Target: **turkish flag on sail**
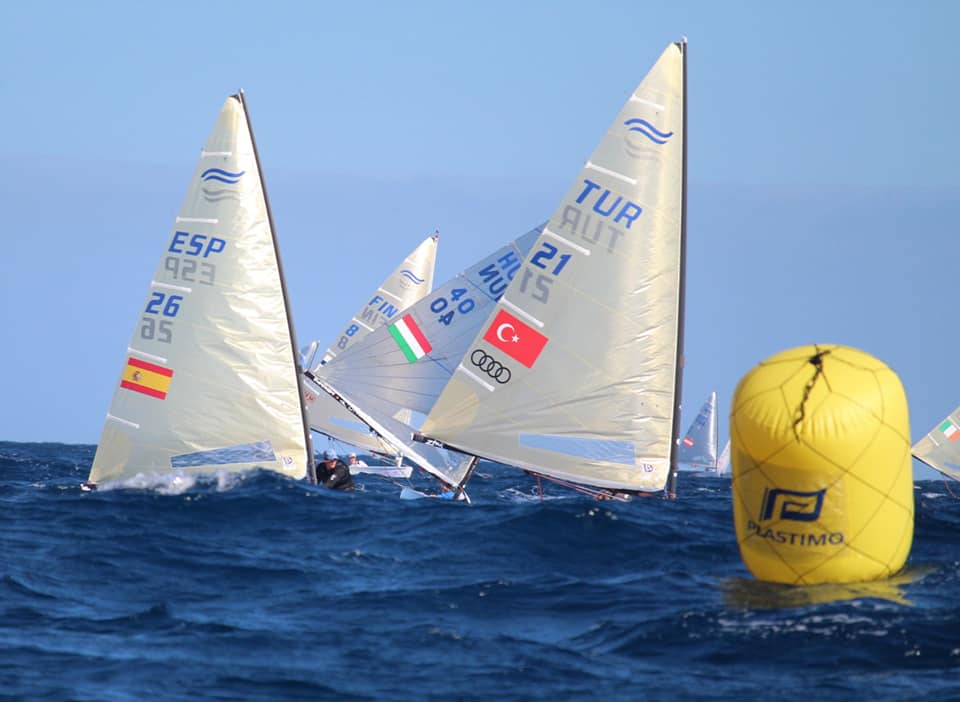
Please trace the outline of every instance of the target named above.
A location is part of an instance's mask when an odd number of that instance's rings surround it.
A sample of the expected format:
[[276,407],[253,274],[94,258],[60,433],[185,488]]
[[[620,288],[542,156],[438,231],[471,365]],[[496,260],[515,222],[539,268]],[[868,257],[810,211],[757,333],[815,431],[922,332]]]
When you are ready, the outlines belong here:
[[547,342],[548,338],[501,308],[484,336],[484,340],[505,353],[528,368],[532,367]]

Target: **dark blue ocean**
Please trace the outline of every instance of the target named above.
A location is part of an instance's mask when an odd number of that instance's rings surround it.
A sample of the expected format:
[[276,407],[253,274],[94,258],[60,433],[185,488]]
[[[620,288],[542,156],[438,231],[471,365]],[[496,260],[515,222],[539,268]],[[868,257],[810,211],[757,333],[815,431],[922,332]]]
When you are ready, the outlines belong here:
[[892,582],[851,587],[786,588],[753,581],[740,559],[733,534],[729,481],[681,475],[678,500],[641,499],[628,503],[601,503],[550,485],[541,501],[534,481],[519,472],[484,463],[470,485],[472,506],[433,499],[399,500],[397,486],[369,476],[354,493],[335,493],[263,472],[124,490],[80,491],[94,455],[94,446],[0,442],[0,699],[60,701],[333,700],[744,700],[960,700],[960,502],[942,481],[919,482],[916,492],[916,532],[906,574]]

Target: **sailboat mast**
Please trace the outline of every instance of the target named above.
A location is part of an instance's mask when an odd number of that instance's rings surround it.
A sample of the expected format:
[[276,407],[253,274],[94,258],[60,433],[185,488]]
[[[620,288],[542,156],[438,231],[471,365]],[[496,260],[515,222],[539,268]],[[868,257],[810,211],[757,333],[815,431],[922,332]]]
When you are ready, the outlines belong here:
[[301,380],[302,372],[289,298],[274,221],[255,138],[243,90],[241,89],[236,96],[243,109],[252,146],[261,186],[276,259],[291,344],[293,365],[300,398],[300,409],[305,440],[308,480],[312,483],[316,483],[316,476],[312,440],[304,398],[303,386]]
[[472,476],[479,462],[480,458],[477,456],[473,456],[469,466],[463,477],[455,487],[456,494],[463,492],[464,487]]
[[712,468],[714,473],[717,473],[719,462],[719,453],[720,449],[719,442],[719,426],[716,397],[716,393],[714,391],[712,398],[714,410],[712,418],[713,444],[713,464]]
[[686,36],[677,45],[682,55],[682,156],[681,207],[680,261],[679,270],[679,289],[677,319],[678,330],[677,337],[677,356],[673,422],[670,446],[670,469],[667,488],[668,497],[675,498],[677,478],[679,469],[679,447],[678,442],[680,434],[682,382],[682,372],[685,361],[684,354],[684,324],[686,263],[687,189],[687,113],[687,58],[688,48]]

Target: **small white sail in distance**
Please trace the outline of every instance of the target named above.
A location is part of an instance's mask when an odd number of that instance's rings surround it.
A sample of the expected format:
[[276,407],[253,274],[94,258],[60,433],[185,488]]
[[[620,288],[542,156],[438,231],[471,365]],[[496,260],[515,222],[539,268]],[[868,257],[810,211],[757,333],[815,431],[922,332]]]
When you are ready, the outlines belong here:
[[947,477],[960,481],[960,407],[958,407],[912,446],[912,455],[920,461]]
[[710,394],[680,442],[679,453],[679,463],[691,470],[706,471],[715,471],[717,466],[718,436],[717,394],[714,390]]
[[89,477],[92,484],[132,477],[140,473],[237,471],[259,467],[302,479],[312,472],[312,448],[301,398],[299,358],[272,220],[243,92],[227,98],[203,150],[178,216],[168,236],[127,350]]
[[493,383],[472,370],[466,355],[422,426],[424,439],[559,480],[597,488],[632,491],[658,491],[666,489],[668,476],[676,470],[682,343],[685,183],[685,41],[669,45],[631,96],[574,182],[507,291],[466,353],[481,352],[511,371],[511,379],[505,384]]
[[717,477],[730,477],[731,473],[730,456],[730,441],[728,438],[718,458],[716,468],[716,473]]
[[[365,302],[321,356],[319,352],[319,342],[313,341],[305,354],[304,367],[314,373],[381,326],[397,319],[400,313],[432,291],[439,234],[435,233],[428,237],[398,265],[376,290],[372,291]],[[330,396],[312,385],[308,378],[304,385],[308,419],[311,429],[337,440],[377,454],[395,456],[400,453],[397,449],[377,436],[353,414]]]

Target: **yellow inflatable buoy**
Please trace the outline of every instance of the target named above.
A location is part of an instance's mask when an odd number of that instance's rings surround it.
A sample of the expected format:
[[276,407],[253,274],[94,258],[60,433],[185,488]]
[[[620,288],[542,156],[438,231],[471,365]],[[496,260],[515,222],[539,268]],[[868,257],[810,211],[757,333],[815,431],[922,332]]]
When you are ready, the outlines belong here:
[[903,568],[913,541],[913,486],[908,405],[899,377],[879,359],[857,349],[836,345],[809,345],[781,352],[758,364],[740,380],[733,396],[730,419],[733,507],[737,541],[744,564],[760,580],[794,584],[847,583],[868,581],[891,576]]

